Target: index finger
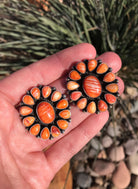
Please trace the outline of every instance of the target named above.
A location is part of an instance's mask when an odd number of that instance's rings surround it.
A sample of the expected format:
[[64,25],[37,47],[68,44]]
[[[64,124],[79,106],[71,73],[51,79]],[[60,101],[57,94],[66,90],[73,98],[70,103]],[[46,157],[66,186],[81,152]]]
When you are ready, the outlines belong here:
[[80,60],[84,59],[88,59],[95,58],[96,54],[96,52],[95,48],[91,45],[86,43],[82,43],[82,44],[77,45],[63,50],[55,54],[30,65],[12,74],[8,77],[4,79],[0,82],[0,90],[10,98],[12,103],[15,104],[19,101],[22,95],[31,87],[38,85],[47,85],[52,82],[60,78],[64,71],[70,67],[72,62],[80,61]]

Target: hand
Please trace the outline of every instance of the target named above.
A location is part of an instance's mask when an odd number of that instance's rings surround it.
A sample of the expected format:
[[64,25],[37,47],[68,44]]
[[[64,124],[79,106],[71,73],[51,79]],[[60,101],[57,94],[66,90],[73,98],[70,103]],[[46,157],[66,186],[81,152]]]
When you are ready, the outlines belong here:
[[[39,84],[46,85],[55,86],[60,92],[64,93],[66,89],[62,86],[66,76],[61,76],[65,70],[69,69],[72,63],[85,59],[90,59],[95,58],[96,54],[95,48],[89,44],[80,44],[73,47],[68,48],[55,54],[28,66],[12,74],[8,77],[0,81],[0,188],[5,189],[46,189],[49,185],[52,179],[58,170],[75,154],[93,137],[95,136],[108,120],[108,111],[103,113],[90,115],[89,113],[83,113],[76,107],[71,107],[72,116],[72,120],[68,128],[63,135],[51,141],[49,140],[44,141],[29,134],[25,129],[20,119],[18,111],[15,109],[15,105],[19,102],[21,97],[25,94],[28,89]],[[113,72],[117,72],[121,67],[121,61],[118,55],[112,52],[106,52],[98,58],[106,62],[109,66],[113,68]],[[119,93],[123,93],[124,86],[122,81],[119,77]],[[45,152],[41,151],[49,145],[51,145]]]

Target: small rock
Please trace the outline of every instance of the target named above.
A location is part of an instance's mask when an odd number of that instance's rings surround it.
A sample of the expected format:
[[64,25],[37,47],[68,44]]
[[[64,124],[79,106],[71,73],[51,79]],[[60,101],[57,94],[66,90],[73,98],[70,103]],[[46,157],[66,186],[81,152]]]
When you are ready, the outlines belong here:
[[85,152],[81,152],[81,151],[77,153],[73,158],[75,160],[81,161],[85,161],[87,158],[87,154]]
[[78,174],[77,175],[77,182],[78,186],[83,187],[81,188],[86,188],[90,187],[91,183],[92,183],[92,179],[91,176],[85,173],[80,173]]
[[99,177],[99,173],[98,175],[95,171],[93,171],[87,164],[85,172],[88,173],[89,173],[90,176],[95,177]]
[[138,175],[138,153],[134,153],[136,154],[131,154],[133,155],[129,156],[128,161],[131,173],[136,174],[134,175]]
[[93,138],[90,143],[92,147],[96,150],[102,150],[103,148],[101,144],[97,138]]
[[98,137],[102,136],[101,135],[101,131],[100,131],[95,135]]
[[91,170],[90,175],[93,177],[99,177],[99,173],[98,175],[95,171]]
[[97,158],[98,156],[98,159],[106,159],[107,157],[105,150],[103,150],[98,154]]
[[114,163],[106,161],[107,160],[96,160],[95,164],[94,162],[93,170],[98,174],[101,176],[107,175],[113,172],[115,168],[115,167]]
[[107,133],[112,137],[119,136],[120,134],[119,126],[115,126],[115,127],[111,125],[109,125],[107,129]]
[[98,174],[93,170],[88,166],[90,165],[87,165],[85,171],[87,173],[91,176],[94,177],[99,177],[99,174]]
[[103,186],[103,178],[99,177],[98,176],[95,180],[95,183],[101,186]]
[[133,106],[131,107],[130,112],[133,113],[137,112],[138,110],[138,101],[135,101]]
[[109,158],[113,161],[117,162],[122,160],[126,157],[125,156],[124,150],[122,146],[117,146],[119,147],[114,147],[110,150],[109,154]]
[[122,160],[121,163],[120,161],[116,170],[113,174],[112,181],[114,185],[120,189],[122,189],[127,188],[127,187],[129,184],[131,180],[130,172],[129,171],[126,165]]
[[94,158],[97,154],[97,151],[96,150],[92,148],[92,150],[91,148],[88,154],[89,159],[90,158]]
[[133,98],[137,96],[138,94],[137,89],[134,87],[127,87],[127,89],[126,90],[129,95]]
[[108,181],[104,183],[104,189],[110,188],[109,187],[110,183]]
[[138,140],[134,139],[131,139],[127,141],[124,145],[126,154],[129,155],[130,155],[137,152],[138,150]]
[[106,135],[106,137],[105,135],[102,139],[102,145],[105,147],[103,148],[107,148],[111,146],[113,142],[111,138],[112,137],[110,137]]
[[76,172],[84,172],[85,171],[84,164],[80,163],[79,163],[77,167]]

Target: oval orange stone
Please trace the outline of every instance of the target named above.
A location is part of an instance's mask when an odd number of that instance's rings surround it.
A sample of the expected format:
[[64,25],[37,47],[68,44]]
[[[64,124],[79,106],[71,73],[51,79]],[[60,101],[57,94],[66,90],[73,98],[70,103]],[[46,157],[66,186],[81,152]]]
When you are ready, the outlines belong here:
[[29,131],[32,135],[36,135],[35,136],[39,134],[40,130],[40,124],[36,124],[32,126]]
[[86,66],[84,62],[79,62],[76,66],[76,68],[79,72],[84,73],[86,72]]
[[115,74],[111,72],[108,73],[104,76],[103,81],[107,82],[111,82],[115,80]]
[[106,88],[109,92],[116,93],[118,90],[118,85],[114,83],[107,85]]
[[96,106],[95,102],[90,102],[87,107],[87,111],[90,113],[95,113],[96,111]]
[[69,81],[67,84],[67,89],[70,90],[74,90],[78,88],[79,86],[79,84],[73,81]]
[[81,77],[79,73],[76,71],[74,70],[70,72],[69,77],[73,80],[77,80],[81,79]]
[[70,110],[64,110],[60,112],[59,115],[61,117],[65,119],[69,119],[71,117],[71,113]]
[[60,131],[56,126],[52,126],[51,129],[51,133],[53,137],[56,137],[60,135]]
[[56,91],[54,91],[52,95],[51,100],[54,102],[59,100],[60,98],[61,100],[62,94],[60,92]]
[[26,95],[24,96],[22,101],[26,104],[30,105],[34,105],[34,101],[32,97],[30,95]]
[[99,65],[97,69],[97,73],[100,74],[105,73],[108,69],[108,68],[107,64],[103,63]]
[[96,67],[97,65],[97,61],[94,59],[90,60],[89,59],[88,65],[88,69],[89,71],[93,71]]
[[80,99],[77,103],[77,107],[78,105],[79,109],[84,109],[86,107],[87,103],[87,99],[85,98]]
[[65,99],[63,99],[59,101],[57,105],[57,108],[60,109],[64,109],[68,107],[68,101]]
[[49,86],[44,86],[42,89],[42,94],[44,98],[50,97],[48,96],[50,95],[52,90],[51,89]]
[[114,104],[116,101],[116,97],[114,95],[110,94],[105,94],[105,98],[108,103],[110,104]]
[[39,99],[40,97],[40,92],[39,88],[35,87],[31,89],[31,93],[32,95],[35,99]]
[[46,126],[41,132],[41,138],[44,139],[48,139],[50,137],[50,133],[48,128]]
[[54,121],[55,117],[55,113],[54,109],[50,103],[46,102],[42,102],[38,104],[37,109],[37,114],[39,118],[43,123],[48,124]]
[[89,97],[94,98],[98,98],[96,97],[100,96],[101,92],[102,92],[102,88],[99,80],[94,76],[89,76],[85,78],[83,83],[83,87],[85,92]]
[[31,114],[33,112],[32,108],[31,108],[27,106],[24,106],[20,107],[19,111],[22,116],[25,116]]
[[107,110],[108,108],[108,107],[105,101],[101,100],[98,102],[98,107],[99,111],[103,112]]
[[68,127],[68,122],[65,120],[58,120],[57,123],[60,128],[64,130]]
[[74,101],[78,100],[81,96],[83,94],[79,91],[75,91],[71,93],[71,99]]
[[29,116],[25,118],[24,117],[23,122],[24,126],[28,127],[32,125],[34,123],[35,119],[33,116]]

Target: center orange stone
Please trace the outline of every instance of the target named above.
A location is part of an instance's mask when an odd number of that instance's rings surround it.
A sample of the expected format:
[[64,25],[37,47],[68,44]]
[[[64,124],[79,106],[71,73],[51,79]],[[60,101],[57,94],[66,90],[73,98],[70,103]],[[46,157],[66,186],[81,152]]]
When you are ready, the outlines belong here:
[[94,76],[88,76],[84,79],[83,86],[84,90],[87,95],[92,98],[97,98],[99,95],[100,97],[100,95],[102,91],[102,89],[100,81]]
[[55,117],[55,113],[54,109],[50,103],[46,102],[42,102],[38,104],[37,109],[37,114],[39,118],[43,123],[48,124],[54,121]]

